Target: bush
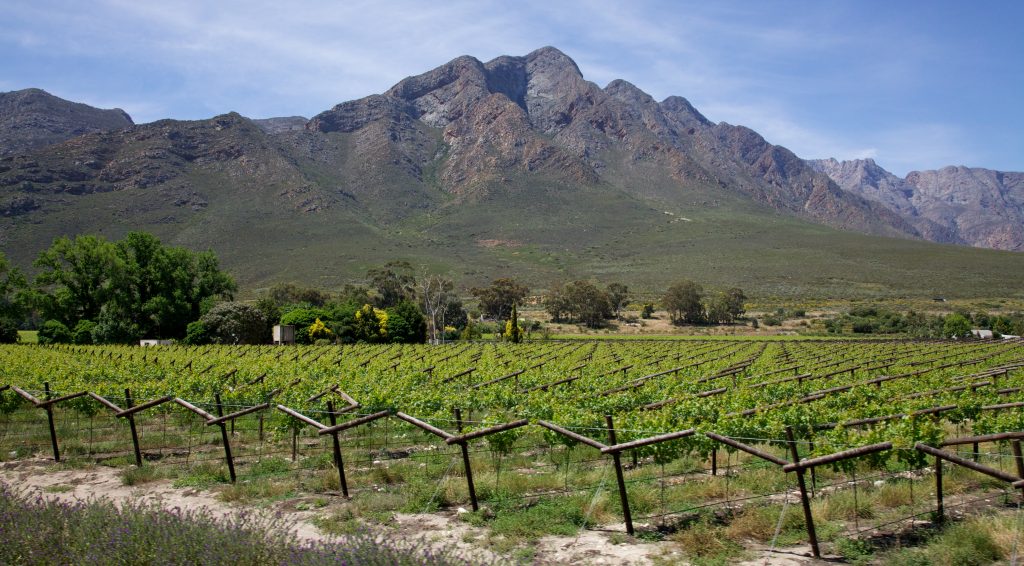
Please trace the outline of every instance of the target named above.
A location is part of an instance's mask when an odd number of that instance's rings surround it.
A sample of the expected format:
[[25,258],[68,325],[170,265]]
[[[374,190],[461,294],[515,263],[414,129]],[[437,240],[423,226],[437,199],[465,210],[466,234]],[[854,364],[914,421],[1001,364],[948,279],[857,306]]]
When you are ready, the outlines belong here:
[[270,337],[266,332],[267,324],[262,311],[252,306],[236,302],[223,302],[214,306],[200,320],[207,329],[211,340],[215,343],[224,344],[259,344],[268,342]]
[[96,323],[88,320],[80,320],[76,325],[72,334],[72,343],[80,345],[88,345],[94,343],[93,336],[93,332],[97,325]]
[[778,326],[782,324],[782,318],[777,315],[768,315],[763,318],[763,324],[767,326]]
[[66,325],[56,320],[47,320],[40,328],[38,334],[38,342],[41,344],[56,344],[71,343],[72,339],[72,335]]
[[0,343],[17,343],[19,340],[18,325],[13,319],[7,318],[0,318]]
[[0,545],[0,564],[286,564],[304,566],[335,564],[391,564],[405,566],[467,564],[467,560],[447,550],[432,547],[421,541],[387,541],[363,531],[351,533],[341,542],[299,542],[295,540],[293,523],[267,512],[238,512],[219,516],[204,508],[198,510],[164,509],[155,504],[133,501],[118,505],[108,500],[66,503],[17,493],[5,484],[0,484],[0,532],[4,533],[4,544]]
[[298,308],[288,312],[281,317],[280,324],[285,325],[290,325],[295,327],[295,332],[296,342],[302,344],[311,344],[312,340],[309,335],[309,328],[319,319],[329,326],[331,325],[332,319],[327,311],[323,309],[313,308]]
[[183,341],[184,344],[189,345],[201,345],[210,343],[211,337],[210,339],[209,331],[205,324],[201,321],[195,321],[187,325],[186,335]]

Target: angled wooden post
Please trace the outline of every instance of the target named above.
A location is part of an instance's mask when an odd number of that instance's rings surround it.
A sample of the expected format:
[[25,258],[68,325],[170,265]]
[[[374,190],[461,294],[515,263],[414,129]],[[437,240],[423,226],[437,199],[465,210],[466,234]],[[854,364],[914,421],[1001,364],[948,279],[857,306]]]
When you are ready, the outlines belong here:
[[[134,418],[134,413],[131,413],[126,416],[129,424],[133,445],[136,462],[137,467],[141,467],[143,463],[138,435],[136,425]],[[129,388],[125,388],[126,409],[130,409],[134,407],[132,396]]]
[[[632,536],[634,531],[628,497],[622,469],[620,451],[612,452],[613,462],[615,468],[619,494],[627,533]],[[610,445],[615,447],[616,443],[616,437],[612,417],[610,414],[605,416]]]
[[[820,558],[820,551],[809,500],[807,493],[807,489],[804,474],[805,468],[800,467],[795,470],[796,471],[807,532],[809,537],[813,555],[816,558]],[[793,463],[798,464],[800,459],[792,428],[791,426],[787,426],[785,430],[787,440],[790,450]]]
[[[60,462],[60,456],[53,412],[51,403],[45,403],[44,408],[47,415],[52,448],[55,462]],[[44,382],[45,401],[51,401],[51,396],[50,387],[48,382]]]
[[[470,497],[473,511],[479,511],[479,506],[476,494],[468,448],[468,442],[464,441],[459,443],[461,450],[466,477],[468,490]],[[462,435],[463,425],[461,411],[459,408],[455,408],[454,411],[457,432]]]

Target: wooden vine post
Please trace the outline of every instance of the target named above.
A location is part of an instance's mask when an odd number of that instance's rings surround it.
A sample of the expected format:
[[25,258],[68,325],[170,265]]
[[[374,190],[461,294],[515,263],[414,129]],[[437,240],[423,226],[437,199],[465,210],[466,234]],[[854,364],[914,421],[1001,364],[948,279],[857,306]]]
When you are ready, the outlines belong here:
[[[236,475],[233,458],[231,453],[230,438],[228,433],[227,426],[224,420],[220,420],[217,424],[221,431],[221,435],[231,483],[236,483]],[[215,406],[218,419],[223,419],[223,407],[220,394],[216,392],[215,397]]]
[[[478,510],[479,506],[472,478],[471,464],[468,452],[468,441],[527,425],[528,421],[524,419],[501,424],[464,434],[454,435],[416,418],[401,412],[396,412],[395,416],[427,432],[443,438],[448,445],[459,444],[462,451],[464,468],[472,504],[474,510]],[[461,424],[461,413],[457,413],[457,424]]]
[[[468,443],[462,442],[460,445],[466,477],[468,490],[473,511],[478,511],[479,507],[473,478],[468,448]],[[456,424],[456,430],[460,435],[463,431],[463,424],[461,412],[460,408],[455,408],[454,413]]]
[[56,432],[53,412],[52,408],[51,397],[49,382],[44,382],[45,402],[44,409],[47,415],[52,448],[55,462],[60,462],[60,456]]
[[[127,418],[129,424],[133,445],[136,464],[140,468],[143,464],[143,462],[137,429],[134,417],[134,413],[128,413]],[[133,401],[130,390],[129,388],[125,388],[125,398],[126,408],[129,409],[133,408]]]
[[[629,502],[622,468],[620,451],[612,452],[613,460],[622,510],[627,532],[630,536],[634,535],[634,529]],[[605,415],[607,429],[610,445],[612,446],[616,445],[616,436],[612,416],[610,415]]]
[[[804,475],[804,468],[798,468],[796,472],[807,533],[811,544],[813,556],[816,558],[820,558],[820,551],[809,500],[807,492],[806,483]],[[788,445],[793,463],[799,463],[800,459],[792,428],[791,426],[786,426],[785,432]]]
[[636,440],[615,445],[615,437],[613,423],[610,415],[606,415],[606,421],[610,440],[614,443],[610,446],[546,421],[538,421],[537,424],[564,436],[597,449],[604,455],[611,454],[615,465],[626,530],[631,536],[635,532],[629,507],[628,496],[621,467],[621,452],[628,450],[634,450],[641,447],[686,437],[695,434],[695,429],[688,429]]

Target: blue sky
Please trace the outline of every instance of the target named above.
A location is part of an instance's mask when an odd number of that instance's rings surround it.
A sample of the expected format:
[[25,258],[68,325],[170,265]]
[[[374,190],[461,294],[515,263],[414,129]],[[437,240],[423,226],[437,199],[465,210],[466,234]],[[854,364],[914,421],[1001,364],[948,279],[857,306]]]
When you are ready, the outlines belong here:
[[616,77],[626,79],[660,100],[672,94],[684,96],[711,120],[746,125],[804,157],[871,158],[897,174],[958,164],[1024,172],[1024,2],[891,2],[826,0],[801,2],[563,1],[551,0],[441,2],[289,1],[5,0],[0,25],[0,91],[39,87],[64,98],[99,106],[125,108],[138,123],[166,117],[195,120],[234,110],[251,117],[316,114],[340,102],[383,91],[406,76],[423,72],[465,53],[485,61],[501,54],[522,55],[544,45],[555,45],[577,62],[586,78],[603,86]]

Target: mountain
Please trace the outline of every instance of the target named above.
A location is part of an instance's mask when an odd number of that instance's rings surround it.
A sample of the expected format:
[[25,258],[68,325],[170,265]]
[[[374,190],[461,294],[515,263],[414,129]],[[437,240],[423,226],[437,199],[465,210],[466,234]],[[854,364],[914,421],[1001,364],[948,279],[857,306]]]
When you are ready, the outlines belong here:
[[621,279],[641,289],[659,290],[680,277],[772,295],[865,296],[976,293],[973,273],[984,272],[997,280],[985,292],[1016,294],[1024,266],[1004,253],[923,243],[921,228],[879,201],[846,190],[783,147],[773,145],[748,128],[710,121],[683,98],[674,96],[658,102],[632,84],[617,79],[603,88],[585,80],[573,60],[550,46],[519,57],[503,56],[485,63],[466,55],[421,75],[405,78],[386,92],[339,104],[298,126],[301,117],[251,120],[234,113],[196,121],[167,120],[79,136],[49,147],[16,151],[0,160],[0,246],[18,265],[25,265],[56,236],[86,232],[118,237],[128,230],[145,228],[173,244],[215,249],[244,286],[251,288],[282,280],[297,280],[327,288],[363,278],[367,268],[398,258],[474,285],[500,275],[521,277],[537,287],[572,278]]
[[292,116],[290,117],[276,117],[251,120],[265,132],[271,134],[277,134],[286,132],[303,130],[309,119],[301,116]]
[[914,171],[901,178],[885,170],[870,159],[847,161],[828,159],[807,161],[814,168],[828,175],[845,190],[881,204],[903,217],[928,240],[997,249],[1019,251],[1024,250],[1024,173],[952,166],[932,171]]
[[133,120],[121,109],[106,110],[98,109],[84,104],[66,101],[39,89],[26,89],[18,91],[0,93],[0,156],[13,154],[58,143],[86,133],[121,129],[133,126]]

